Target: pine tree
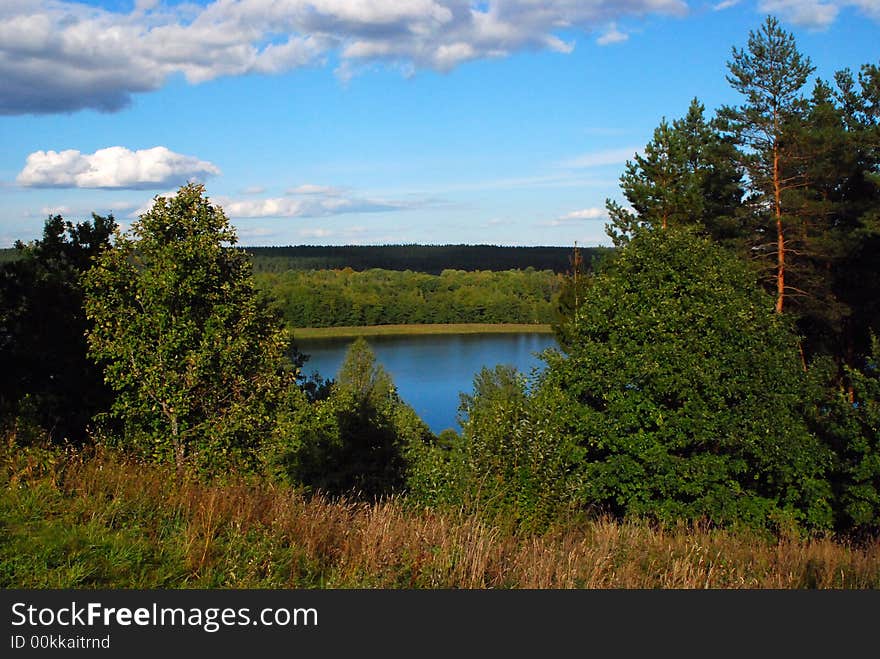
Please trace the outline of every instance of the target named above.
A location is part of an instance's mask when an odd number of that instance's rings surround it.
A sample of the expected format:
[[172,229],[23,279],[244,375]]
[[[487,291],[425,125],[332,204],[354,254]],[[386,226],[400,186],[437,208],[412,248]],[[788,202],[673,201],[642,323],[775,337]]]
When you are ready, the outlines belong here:
[[799,53],[792,35],[783,30],[775,18],[769,15],[758,32],[750,32],[747,49],[733,48],[733,60],[727,64],[730,72],[727,78],[732,87],[744,96],[745,102],[737,107],[723,107],[720,113],[730,134],[735,137],[743,149],[742,160],[748,175],[750,197],[760,223],[755,228],[760,239],[754,247],[758,250],[770,250],[774,257],[776,312],[782,313],[788,291],[786,276],[789,255],[788,230],[792,221],[789,194],[806,183],[804,167],[807,157],[791,134],[806,115],[806,103],[801,92],[814,68],[809,59]]
[[665,229],[670,226],[694,225],[717,240],[728,242],[738,237],[737,215],[742,199],[741,174],[734,155],[734,147],[704,117],[704,106],[694,98],[685,117],[670,123],[664,118],[654,132],[652,140],[645,146],[644,155],[636,154],[633,160],[626,163],[626,169],[620,180],[622,190],[632,209],[628,209],[609,199],[606,204],[612,222],[606,228],[616,246],[622,246],[642,227]]

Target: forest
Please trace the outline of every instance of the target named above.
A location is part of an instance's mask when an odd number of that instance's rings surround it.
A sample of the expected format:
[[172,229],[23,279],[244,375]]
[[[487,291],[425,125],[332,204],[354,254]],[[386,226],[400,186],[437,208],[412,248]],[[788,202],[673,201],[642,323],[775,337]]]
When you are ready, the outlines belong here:
[[[250,256],[254,273],[284,273],[292,270],[305,271],[349,268],[356,271],[379,269],[402,271],[407,270],[439,276],[444,270],[460,270],[464,271],[485,270],[493,271],[534,269],[552,271],[561,275],[570,269],[571,247],[541,246],[468,245],[343,245],[321,246],[315,245],[234,247]],[[608,248],[598,247],[580,247],[581,255],[587,264],[597,260]],[[14,248],[1,248],[0,263],[16,260],[22,255]]]
[[358,272],[351,269],[291,270],[278,274],[255,274],[256,281],[279,305],[285,321],[291,328],[430,323],[523,323],[548,324],[554,321],[563,277],[550,271],[537,271],[530,268],[499,271],[484,270],[468,271],[447,269],[436,275],[407,271],[372,269]]
[[[463,587],[880,587],[880,65],[869,64],[808,85],[815,67],[774,17],[767,17],[728,61],[727,79],[741,101],[709,115],[697,98],[675,119],[662,118],[644,152],[628,161],[619,181],[626,205],[608,200],[610,250],[549,268],[423,272],[345,268],[256,272],[221,207],[212,203],[203,185],[191,183],[155,203],[123,233],[110,216],[77,223],[50,216],[40,240],[18,245],[19,257],[0,266],[4,521],[0,577],[3,587],[137,584],[141,587],[223,586]],[[320,383],[304,380],[290,328],[316,323],[393,321],[428,312],[433,323],[469,308],[486,320],[520,314],[545,322],[552,306],[558,348],[544,353],[545,370],[530,376],[504,366],[485,365],[461,400],[462,432],[433,433],[405,402],[363,338],[353,343],[339,372]],[[148,556],[140,573],[126,556]],[[86,545],[99,548],[95,555],[65,551]],[[420,303],[434,290],[435,306]]]
[[[552,271],[560,275],[570,268],[571,247],[479,245],[414,245],[372,245],[253,247],[239,248],[250,254],[255,274],[282,273],[292,270],[335,270],[349,268],[356,271],[375,269],[409,271],[439,275],[445,270],[488,270],[492,271],[536,269]],[[582,248],[583,258],[589,262],[598,257],[605,248]]]

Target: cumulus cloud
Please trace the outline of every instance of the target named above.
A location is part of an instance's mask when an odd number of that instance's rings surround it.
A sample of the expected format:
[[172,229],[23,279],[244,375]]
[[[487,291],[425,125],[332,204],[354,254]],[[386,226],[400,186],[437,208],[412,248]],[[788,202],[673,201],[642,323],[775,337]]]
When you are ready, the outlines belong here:
[[190,156],[176,153],[163,146],[133,151],[119,145],[98,150],[92,154],[84,154],[77,150],[49,151],[35,151],[28,156],[24,167],[17,177],[18,184],[29,187],[127,189],[155,189],[182,184],[189,180],[219,174],[220,170],[212,163]]
[[[338,59],[340,75],[345,76],[365,63],[384,62],[408,72],[425,68],[445,72],[471,60],[504,57],[527,50],[571,51],[574,45],[559,35],[592,34],[620,20],[655,15],[684,15],[687,11],[685,0],[549,0],[538,3],[528,0],[489,1],[449,0],[215,0],[205,5],[153,0],[138,0],[130,12],[111,11],[80,0],[3,0],[0,9],[0,114],[71,112],[87,108],[115,112],[129,105],[133,94],[159,89],[171,75],[182,74],[192,84],[220,77],[255,73],[272,74]],[[622,38],[615,28],[599,37],[609,43]]]

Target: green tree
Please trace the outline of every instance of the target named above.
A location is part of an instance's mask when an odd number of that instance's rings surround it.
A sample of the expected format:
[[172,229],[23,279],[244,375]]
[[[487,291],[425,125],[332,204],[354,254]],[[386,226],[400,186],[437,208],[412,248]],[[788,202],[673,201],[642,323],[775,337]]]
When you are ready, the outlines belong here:
[[785,521],[821,528],[831,524],[830,493],[825,473],[830,457],[805,425],[806,381],[798,361],[797,338],[787,327],[786,319],[773,312],[772,301],[758,287],[752,272],[731,253],[686,229],[642,231],[598,272],[586,293],[566,354],[548,354],[543,386],[556,392],[562,399],[553,412],[570,438],[582,448],[580,501],[585,505],[596,504],[614,513],[647,515],[666,520],[705,517],[717,523],[745,523],[758,526]]
[[457,475],[461,502],[494,522],[511,523],[524,530],[542,530],[554,521],[573,500],[576,467],[582,451],[561,431],[558,423],[559,399],[550,389],[531,394],[528,379],[511,366],[499,365],[491,369],[484,367],[474,378],[473,393],[461,395],[460,414],[464,437],[458,447],[463,456],[451,463],[460,469]]
[[[845,376],[842,383],[835,377],[822,384],[823,399],[818,407],[817,429],[834,452],[835,460],[832,475],[838,529],[842,531],[868,534],[880,531],[880,342],[875,335],[872,339],[872,350],[858,367],[845,367]],[[830,375],[836,375],[836,369]]]
[[855,79],[848,69],[835,74],[834,100],[841,120],[832,124],[831,136],[824,139],[836,148],[826,149],[824,186],[814,193],[814,198],[829,198],[833,203],[831,212],[825,215],[826,237],[822,251],[830,255],[816,265],[832,282],[830,286],[835,300],[834,310],[841,310],[841,322],[835,328],[835,348],[829,351],[838,356],[838,362],[858,369],[871,352],[871,334],[880,331],[880,273],[876,266],[876,256],[880,251],[880,66],[864,65]]
[[3,375],[0,391],[0,411],[4,423],[32,425],[51,440],[67,440],[77,443],[85,441],[89,424],[93,416],[109,407],[111,395],[104,383],[101,371],[88,359],[85,333],[89,325],[85,317],[81,276],[91,265],[94,258],[107,247],[115,226],[114,218],[93,215],[92,221],[74,224],[57,215],[46,220],[42,239],[26,244],[16,242],[19,259],[0,265],[0,371]]
[[256,291],[246,254],[231,248],[237,238],[221,208],[212,204],[200,185],[191,184],[181,187],[173,198],[157,197],[152,208],[133,223],[130,232],[116,235],[115,245],[100,254],[94,267],[85,275],[86,313],[93,326],[88,335],[90,355],[104,366],[106,380],[117,393],[112,413],[124,423],[123,443],[157,459],[174,461],[180,471],[188,461],[206,471],[221,472],[235,465],[250,467],[257,465],[259,446],[275,429],[275,413],[290,391],[294,375],[285,354],[289,341],[278,316]]
[[371,499],[403,491],[409,473],[411,456],[434,439],[428,427],[400,397],[391,377],[377,361],[366,339],[358,338],[350,345],[328,397],[312,404],[289,444],[290,448],[283,460],[288,477],[293,483],[336,496],[343,495]]
[[743,192],[741,184],[742,174],[736,160],[735,148],[730,140],[725,139],[715,127],[704,119],[704,106],[694,98],[685,117],[670,123],[664,118],[654,132],[652,140],[646,145],[644,155],[636,154],[632,161],[627,161],[625,171],[620,179],[621,189],[631,208],[625,208],[610,199],[606,203],[610,219],[607,230],[615,245],[621,246],[641,227],[659,227],[694,225],[717,240],[728,242],[740,237],[738,218]]
[[773,264],[777,312],[782,313],[790,286],[785,278],[793,245],[789,244],[788,226],[795,220],[791,217],[790,195],[806,182],[804,167],[808,157],[803,148],[803,144],[792,135],[803,120],[807,106],[801,91],[815,68],[798,50],[793,36],[782,29],[775,18],[768,16],[758,32],[751,31],[746,49],[733,48],[733,59],[728,64],[730,74],[727,78],[732,87],[745,98],[741,106],[721,108],[720,115],[727,124],[727,129],[743,148],[742,160],[748,174],[749,189],[757,223],[755,234],[759,239],[754,248],[773,255]]

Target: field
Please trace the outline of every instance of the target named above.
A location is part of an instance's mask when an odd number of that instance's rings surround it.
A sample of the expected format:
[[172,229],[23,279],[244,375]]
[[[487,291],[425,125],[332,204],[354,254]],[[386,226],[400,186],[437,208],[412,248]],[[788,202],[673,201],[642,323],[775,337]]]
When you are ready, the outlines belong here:
[[371,504],[306,497],[293,490],[230,477],[222,482],[178,481],[172,470],[127,461],[109,451],[86,457],[82,453],[11,448],[8,444],[2,453],[0,588],[393,588],[792,589],[875,589],[880,587],[880,541],[856,547],[827,538],[770,537],[752,532],[722,531],[699,525],[662,527],[638,520],[614,521],[600,517],[567,519],[543,534],[519,534],[459,512],[415,509],[399,498]]

